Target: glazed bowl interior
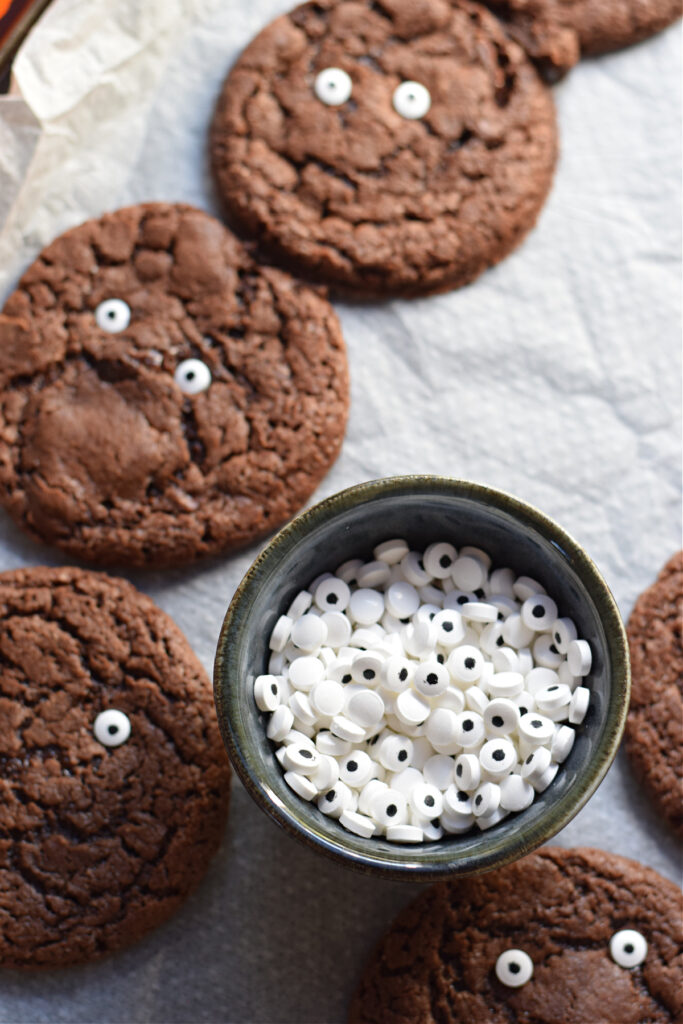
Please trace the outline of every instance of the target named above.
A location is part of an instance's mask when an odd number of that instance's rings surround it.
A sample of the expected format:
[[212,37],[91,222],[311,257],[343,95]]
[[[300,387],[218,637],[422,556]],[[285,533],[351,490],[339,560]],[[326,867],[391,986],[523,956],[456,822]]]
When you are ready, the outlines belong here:
[[[214,686],[218,717],[225,744],[241,779],[260,806],[291,834],[343,863],[390,877],[432,880],[436,878],[477,873],[516,860],[549,839],[573,817],[598,786],[616,753],[628,708],[630,681],[626,640],[621,619],[610,592],[590,559],[562,529],[535,509],[503,493],[472,483],[436,477],[401,477],[369,482],[339,493],[305,512],[278,533],[256,560],[237,591],[224,620],[216,656]],[[253,696],[254,679],[268,670],[268,641],[273,625],[299,591],[306,588],[316,576],[354,557],[371,560],[373,547],[392,536],[405,538],[413,550],[422,551],[433,541],[448,540],[457,547],[470,544],[489,552],[494,567],[510,566],[516,573],[536,577],[558,604],[559,615],[574,618],[579,635],[590,642],[593,658],[590,676],[591,703],[572,750],[553,782],[525,811],[510,816],[492,828],[420,844],[395,844],[381,838],[364,839],[345,830],[339,823],[293,793],[286,784],[272,744],[265,737],[266,716],[257,710]]]

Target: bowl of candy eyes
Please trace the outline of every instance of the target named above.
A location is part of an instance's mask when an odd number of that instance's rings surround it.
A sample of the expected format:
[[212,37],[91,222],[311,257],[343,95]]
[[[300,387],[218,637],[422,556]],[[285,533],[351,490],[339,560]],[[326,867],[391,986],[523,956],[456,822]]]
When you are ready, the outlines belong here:
[[374,481],[348,489],[306,511],[278,533],[252,565],[228,608],[219,641],[214,676],[216,707],[223,738],[237,772],[258,804],[291,834],[343,863],[390,877],[440,877],[476,873],[515,860],[549,839],[575,815],[601,782],[617,750],[628,706],[630,680],[627,647],[621,618],[607,586],[586,554],[558,525],[527,504],[491,488],[446,478],[413,476]]

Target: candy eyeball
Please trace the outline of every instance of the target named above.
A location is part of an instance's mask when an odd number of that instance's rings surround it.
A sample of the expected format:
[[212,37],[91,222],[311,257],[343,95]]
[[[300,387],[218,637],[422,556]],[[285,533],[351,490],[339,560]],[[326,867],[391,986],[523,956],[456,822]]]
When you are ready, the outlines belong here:
[[518,949],[511,949],[503,952],[496,961],[495,972],[499,981],[506,986],[515,988],[523,986],[530,980],[533,974],[533,962],[526,952]]
[[127,741],[131,732],[130,720],[126,714],[116,709],[108,709],[98,714],[92,727],[96,739],[105,746],[114,747],[121,745]]
[[130,323],[131,313],[129,306],[123,300],[115,298],[111,298],[100,303],[95,310],[95,319],[98,326],[102,329],[110,333],[118,333],[126,329]]
[[348,101],[352,92],[352,81],[347,72],[339,68],[331,67],[323,70],[315,77],[314,90],[317,98],[327,105],[338,106]]
[[406,119],[420,119],[428,113],[431,105],[431,97],[427,88],[418,82],[410,81],[405,81],[396,88],[393,94],[392,100],[394,108],[399,115]]
[[623,929],[614,934],[610,940],[609,946],[610,954],[615,963],[624,968],[630,969],[638,966],[644,961],[647,954],[648,946],[647,942],[641,933],[631,929]]
[[207,365],[199,359],[191,358],[180,363],[176,369],[174,376],[175,381],[184,394],[193,395],[197,394],[208,389],[212,381],[211,373]]

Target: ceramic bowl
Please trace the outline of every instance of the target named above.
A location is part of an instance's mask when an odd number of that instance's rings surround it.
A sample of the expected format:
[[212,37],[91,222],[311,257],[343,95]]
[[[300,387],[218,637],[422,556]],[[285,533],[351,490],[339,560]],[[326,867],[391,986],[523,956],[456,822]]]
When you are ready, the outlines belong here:
[[[498,490],[466,481],[429,476],[412,476],[375,480],[342,491],[302,513],[278,533],[255,560],[233,597],[222,627],[215,660],[214,689],[219,724],[231,761],[253,799],[285,830],[314,849],[346,865],[387,877],[427,881],[482,872],[520,858],[551,838],[570,821],[598,787],[616,754],[628,709],[630,678],[627,643],[621,617],[608,587],[587,554],[560,526],[531,506]],[[510,566],[517,573],[538,579],[558,604],[560,615],[571,617],[592,649],[592,669],[587,681],[592,693],[588,714],[577,732],[573,749],[550,786],[524,812],[513,814],[489,830],[449,836],[433,842],[401,845],[379,838],[364,839],[345,830],[339,823],[296,795],[286,784],[272,745],[266,738],[264,716],[254,704],[253,689],[255,677],[268,671],[268,641],[273,625],[299,591],[306,588],[316,576],[355,556],[369,560],[374,546],[391,537],[404,537],[413,550],[422,551],[435,540],[478,546],[490,554],[494,567]]]

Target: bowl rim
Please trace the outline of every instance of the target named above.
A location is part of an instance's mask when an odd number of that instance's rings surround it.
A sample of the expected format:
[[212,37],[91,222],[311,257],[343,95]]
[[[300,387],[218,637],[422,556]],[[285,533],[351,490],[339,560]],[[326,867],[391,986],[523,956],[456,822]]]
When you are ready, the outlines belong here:
[[[597,567],[577,541],[544,512],[505,491],[468,480],[428,474],[415,474],[378,478],[345,488],[303,511],[281,528],[258,554],[235,591],[224,618],[217,645],[213,677],[215,705],[220,731],[232,764],[252,799],[288,834],[340,864],[390,880],[431,881],[478,874],[509,863],[535,850],[565,827],[592,796],[604,778],[617,753],[627,717],[631,683],[627,635],[615,599]],[[265,572],[313,529],[353,506],[381,497],[394,497],[398,495],[446,496],[492,504],[561,550],[592,600],[604,629],[606,659],[611,669],[611,689],[603,728],[590,761],[561,800],[532,828],[508,835],[504,850],[482,851],[450,865],[408,859],[389,863],[374,856],[371,844],[366,854],[344,849],[320,835],[265,791],[263,782],[249,764],[228,710],[227,680],[237,674],[236,649],[230,638],[240,634],[245,616],[243,610],[244,600],[258,587]]]

